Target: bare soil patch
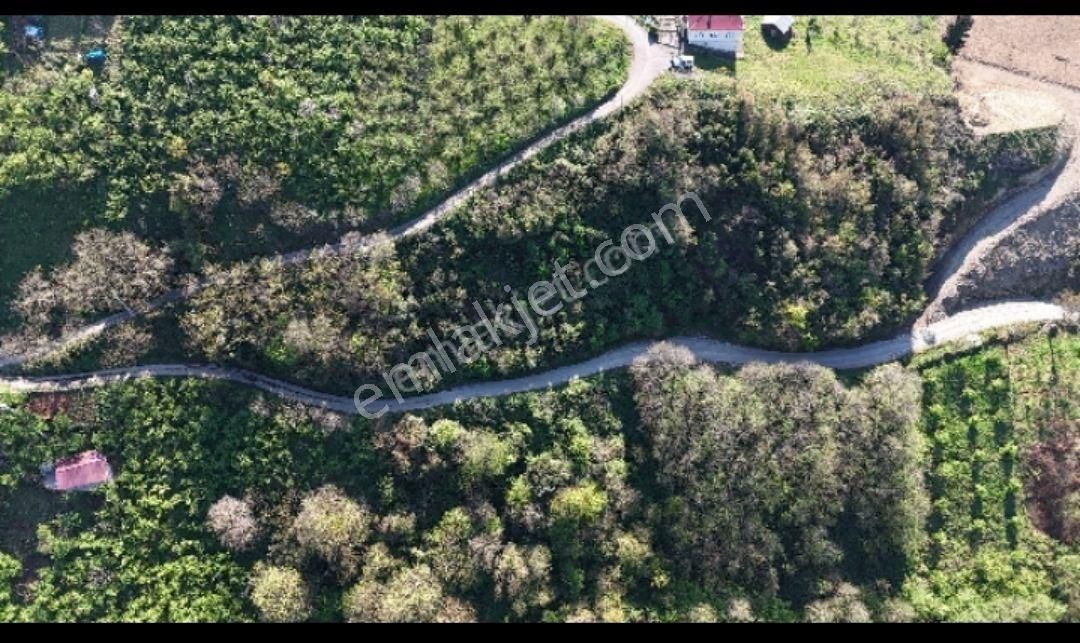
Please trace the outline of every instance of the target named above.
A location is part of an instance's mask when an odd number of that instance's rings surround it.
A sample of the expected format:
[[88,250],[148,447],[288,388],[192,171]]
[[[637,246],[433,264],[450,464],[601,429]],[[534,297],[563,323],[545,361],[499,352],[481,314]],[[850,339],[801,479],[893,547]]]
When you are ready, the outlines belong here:
[[1037,91],[999,86],[961,92],[958,97],[966,120],[978,134],[985,135],[1018,130],[1047,127],[1059,125],[1066,114],[1060,103],[1046,93]]
[[1016,226],[1013,231],[985,253],[956,284],[957,297],[947,309],[954,310],[978,301],[1015,297],[1048,296],[1069,285],[1070,273],[1080,253],[1080,194]]
[[974,23],[960,55],[1017,71],[1035,77],[1080,88],[1080,16],[1016,16],[980,15],[974,17]]
[[1080,540],[1080,422],[1069,422],[1062,420],[1049,429],[1051,436],[1046,441],[1036,444],[1028,454],[1028,473],[1027,477],[1029,501],[1028,513],[1034,525],[1043,532],[1063,542],[1074,543]]

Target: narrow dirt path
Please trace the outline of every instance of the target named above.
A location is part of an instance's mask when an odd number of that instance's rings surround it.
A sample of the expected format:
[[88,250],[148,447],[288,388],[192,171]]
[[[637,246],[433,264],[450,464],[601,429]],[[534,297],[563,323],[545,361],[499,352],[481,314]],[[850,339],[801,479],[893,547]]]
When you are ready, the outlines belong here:
[[[286,265],[303,263],[314,257],[325,257],[368,250],[374,246],[424,232],[450,213],[478,191],[495,184],[496,179],[554,144],[597,120],[605,118],[645,92],[655,79],[665,72],[669,64],[670,52],[663,46],[649,43],[647,31],[627,16],[594,16],[621,29],[632,43],[632,58],[627,80],[614,96],[588,113],[556,129],[527,146],[416,218],[384,232],[361,236],[347,235],[337,243],[266,257],[270,261],[279,261]],[[152,301],[139,312],[125,311],[111,315],[59,338],[42,344],[19,355],[0,356],[0,369],[19,366],[36,358],[78,345],[142,314],[185,299],[213,283],[205,279],[185,289],[174,290]]]
[[[1029,188],[1013,196],[989,211],[939,261],[927,286],[931,300],[915,326],[921,326],[940,318],[955,308],[959,285],[977,270],[988,253],[1023,224],[1052,210],[1080,192],[1080,143],[1074,142],[1060,168]],[[1075,141],[1080,130],[1080,92],[1063,86],[1038,80],[1013,72],[979,62],[961,58],[954,61],[954,67],[962,82],[988,86],[1004,86],[1027,90],[1035,90],[1053,97],[1066,112],[1062,128],[1063,135]]]

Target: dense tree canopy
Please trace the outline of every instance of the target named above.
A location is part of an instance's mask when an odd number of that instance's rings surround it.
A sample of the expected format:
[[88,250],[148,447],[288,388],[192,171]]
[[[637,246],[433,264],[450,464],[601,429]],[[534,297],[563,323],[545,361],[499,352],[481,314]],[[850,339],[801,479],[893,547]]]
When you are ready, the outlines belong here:
[[[499,185],[481,192],[451,217],[427,233],[379,250],[379,259],[334,258],[314,260],[308,267],[285,270],[273,299],[250,301],[236,295],[237,285],[203,292],[183,315],[185,327],[194,329],[192,347],[216,358],[219,342],[229,344],[238,363],[334,390],[346,373],[352,390],[362,382],[381,381],[380,371],[430,346],[429,329],[446,338],[459,326],[479,321],[474,302],[509,302],[505,284],[524,295],[537,279],[550,279],[557,261],[583,294],[539,322],[538,340],[526,333],[504,341],[445,379],[482,379],[560,363],[638,337],[662,337],[679,331],[700,331],[744,342],[791,350],[858,342],[891,331],[920,311],[924,303],[923,283],[933,258],[1004,181],[1003,158],[1028,170],[1046,161],[1055,141],[1053,132],[1034,133],[1023,141],[974,140],[961,123],[954,104],[899,95],[870,118],[842,113],[818,116],[809,122],[781,106],[757,102],[734,85],[714,80],[660,83],[641,103],[556,147]],[[619,239],[629,224],[653,223],[650,215],[686,191],[699,195],[709,218],[689,199],[682,203],[686,221],[668,213],[672,244],[657,229],[655,254],[596,287],[589,287],[581,268],[605,239]],[[318,337],[326,347],[351,336],[353,342],[334,353],[336,362],[297,349],[283,362],[280,345],[301,347]],[[343,280],[340,271],[372,261],[383,266],[380,282]],[[257,290],[252,266],[237,279]],[[360,308],[347,302],[368,299]],[[234,306],[235,315],[217,312]]]
[[251,599],[258,609],[263,620],[280,623],[304,621],[310,614],[310,609],[308,591],[299,572],[295,569],[258,565],[255,569],[251,585]]
[[[284,248],[302,248],[354,228],[377,229],[409,217],[538,134],[594,106],[618,88],[628,74],[630,45],[619,29],[588,17],[534,16],[121,16],[109,36],[109,60],[99,72],[84,66],[71,51],[25,64],[0,87],[0,303],[10,300],[19,281],[36,266],[63,261],[73,234],[89,227],[107,225],[172,245],[182,268],[199,271],[206,260],[233,260]],[[0,327],[13,323],[0,314]]]
[[[670,347],[631,369],[548,391],[474,400],[416,415],[352,421],[221,383],[186,381],[134,382],[61,399],[54,420],[35,417],[25,397],[0,392],[0,458],[0,612],[6,620],[352,620],[358,621],[579,620],[1051,620],[1076,618],[1080,583],[1074,546],[1038,533],[1027,517],[1027,492],[1051,507],[1058,497],[1029,482],[1028,453],[1043,467],[1066,461],[1045,448],[1047,417],[1076,418],[1080,378],[1080,341],[1066,332],[954,356],[928,356],[913,368],[889,365],[853,376],[806,365],[751,365],[731,372],[700,364]],[[40,488],[39,464],[92,447],[108,455],[117,472],[115,482],[89,494],[58,496]],[[1049,341],[1058,375],[1052,378]]]
[[[641,361],[633,370],[637,401],[657,465],[658,482],[674,496],[669,516],[672,536],[688,572],[717,589],[732,582],[766,593],[785,588],[789,596],[809,596],[821,578],[842,569],[842,543],[866,558],[858,568],[873,575],[901,555],[917,552],[908,542],[923,530],[925,492],[919,480],[919,442],[903,440],[915,430],[919,397],[917,376],[887,367],[870,375],[868,385],[855,391],[846,390],[829,370],[807,365],[745,366],[736,377],[718,376],[710,367],[698,366],[680,349],[660,348],[652,361]],[[899,395],[889,398],[874,390],[881,380],[890,380]],[[885,408],[870,416],[861,401],[868,396]],[[885,444],[877,436],[898,436]],[[874,443],[877,449],[859,448]],[[850,524],[840,525],[845,514]]]
[[[618,31],[591,18],[539,16],[133,16],[115,24],[104,69],[46,57],[8,68],[0,90],[0,329],[2,354],[119,310],[142,311],[170,289],[208,279],[190,298],[55,359],[68,370],[151,360],[230,363],[346,395],[463,324],[477,322],[475,302],[503,302],[565,265],[574,281],[595,248],[690,191],[649,257],[538,322],[536,341],[512,338],[451,374],[425,375],[423,387],[494,378],[585,358],[626,341],[694,331],[791,351],[860,342],[898,328],[921,308],[932,263],[1014,177],[1046,164],[1059,141],[1053,128],[977,139],[937,87],[948,80],[926,18],[881,20],[911,32],[871,45],[825,18],[807,23],[807,42],[843,64],[771,92],[761,70],[773,61],[782,78],[810,59],[764,51],[742,69],[660,80],[642,99],[583,129],[476,193],[425,234],[286,264],[258,256],[388,227],[417,213],[524,142],[608,97],[626,75],[629,45]],[[1022,330],[859,372],[839,373],[807,363],[707,366],[684,349],[663,343],[631,367],[535,392],[484,398],[371,421],[298,404],[220,381],[136,380],[85,392],[25,395],[0,388],[0,621],[690,622],[1080,620],[1080,510],[1076,430],[1080,411],[1080,338],[1063,324],[1048,332]],[[92,491],[61,494],[42,488],[42,465],[91,448],[108,455],[116,479]],[[838,79],[868,80],[823,111]]]

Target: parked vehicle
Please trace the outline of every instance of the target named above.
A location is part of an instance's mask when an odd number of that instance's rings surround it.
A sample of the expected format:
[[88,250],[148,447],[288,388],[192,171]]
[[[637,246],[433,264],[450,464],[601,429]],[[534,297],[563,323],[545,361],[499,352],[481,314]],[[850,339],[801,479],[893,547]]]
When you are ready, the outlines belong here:
[[691,71],[694,67],[694,56],[681,55],[680,56],[676,56],[671,59],[671,68],[676,71]]

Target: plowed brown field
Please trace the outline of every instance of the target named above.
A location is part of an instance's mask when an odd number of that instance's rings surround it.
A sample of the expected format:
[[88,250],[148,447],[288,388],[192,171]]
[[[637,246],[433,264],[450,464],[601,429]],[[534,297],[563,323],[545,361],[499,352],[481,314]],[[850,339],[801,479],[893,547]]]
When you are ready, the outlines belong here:
[[960,55],[1007,68],[1032,76],[1080,88],[1080,16],[990,16],[974,15],[974,23]]

